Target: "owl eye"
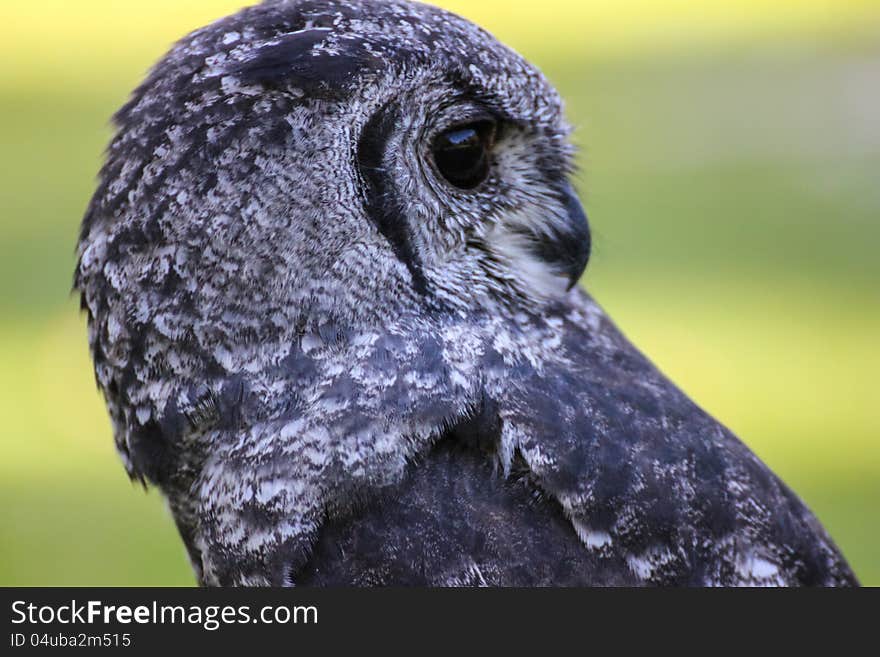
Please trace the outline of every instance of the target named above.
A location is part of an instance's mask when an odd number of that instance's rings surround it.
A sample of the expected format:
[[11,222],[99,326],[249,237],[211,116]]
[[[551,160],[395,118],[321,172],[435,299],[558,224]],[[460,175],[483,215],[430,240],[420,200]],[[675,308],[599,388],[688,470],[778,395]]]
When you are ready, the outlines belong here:
[[436,137],[433,143],[432,152],[437,169],[448,182],[461,189],[474,189],[488,177],[490,165],[490,154],[495,142],[496,126],[494,122],[486,120],[458,126],[448,129]]

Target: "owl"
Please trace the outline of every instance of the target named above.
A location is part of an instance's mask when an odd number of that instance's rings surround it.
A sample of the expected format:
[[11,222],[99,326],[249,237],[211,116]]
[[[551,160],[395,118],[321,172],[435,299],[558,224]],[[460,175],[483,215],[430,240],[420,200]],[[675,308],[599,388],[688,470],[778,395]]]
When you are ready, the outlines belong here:
[[80,231],[75,286],[81,296],[98,385],[105,396],[119,453],[131,478],[159,487],[166,498],[201,585],[629,586],[854,585],[857,580],[830,538],[804,504],[729,431],[700,409],[632,346],[577,282],[587,265],[591,245],[588,220],[569,181],[573,155],[559,95],[538,70],[481,29],[446,11],[403,0],[269,0],[193,32],[173,47],[115,116],[116,131]]

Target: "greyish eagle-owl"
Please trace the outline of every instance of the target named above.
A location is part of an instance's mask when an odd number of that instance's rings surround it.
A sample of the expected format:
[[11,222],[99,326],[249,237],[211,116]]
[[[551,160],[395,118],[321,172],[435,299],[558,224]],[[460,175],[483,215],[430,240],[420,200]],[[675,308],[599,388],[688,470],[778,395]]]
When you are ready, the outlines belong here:
[[576,285],[589,259],[590,235],[586,215],[569,181],[573,154],[559,96],[538,70],[475,25],[442,10],[402,0],[270,0],[195,31],[174,46],[115,116],[116,132],[81,229],[75,285],[81,295],[98,384],[105,396],[118,448],[130,476],[162,489],[202,585],[412,585],[569,586],[592,585],[853,585],[856,579],[829,537],[804,504],[729,431],[695,405],[626,340],[590,296]]

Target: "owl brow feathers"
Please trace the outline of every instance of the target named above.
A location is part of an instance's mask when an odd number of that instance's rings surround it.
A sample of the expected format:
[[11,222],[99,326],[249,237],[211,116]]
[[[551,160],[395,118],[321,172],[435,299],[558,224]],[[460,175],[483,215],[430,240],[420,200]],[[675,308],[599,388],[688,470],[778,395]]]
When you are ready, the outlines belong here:
[[265,88],[278,90],[297,89],[310,97],[340,101],[346,98],[353,82],[362,75],[382,70],[391,62],[400,63],[417,59],[416,53],[395,43],[392,54],[388,52],[389,45],[355,34],[338,35],[329,27],[315,27],[284,34],[258,49],[252,56],[230,68],[227,72],[245,84],[259,84]]
[[254,56],[227,71],[245,84],[258,84],[270,89],[297,88],[312,97],[338,97],[343,95],[350,82],[362,72],[378,67],[379,61],[366,49],[364,40],[354,37],[338,39],[331,47],[326,47],[332,31],[328,28],[315,28],[301,30],[281,36],[271,43],[258,49]]
[[[312,98],[341,101],[346,98],[353,82],[360,76],[381,71],[391,66],[397,68],[428,63],[429,55],[400,44],[355,34],[337,34],[331,27],[311,27],[281,35],[259,48],[244,61],[235,64],[226,71],[242,83],[260,85],[268,89],[281,90],[296,88]],[[481,99],[487,94],[473,83],[467,69],[470,62],[466,61],[445,72],[446,81],[455,88],[463,90],[465,96]],[[498,110],[504,119],[514,121],[502,110]]]

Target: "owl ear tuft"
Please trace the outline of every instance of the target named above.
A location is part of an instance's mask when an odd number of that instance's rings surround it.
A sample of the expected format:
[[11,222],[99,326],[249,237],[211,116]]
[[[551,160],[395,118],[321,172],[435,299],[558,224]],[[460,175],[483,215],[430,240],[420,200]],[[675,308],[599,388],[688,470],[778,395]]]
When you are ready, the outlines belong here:
[[313,28],[286,34],[273,42],[256,50],[252,56],[227,72],[245,84],[258,84],[271,89],[297,88],[311,97],[332,98],[343,98],[352,81],[365,72],[378,69],[378,59],[370,52],[364,39],[354,35],[348,35],[334,39],[329,43],[333,31],[329,28]]

